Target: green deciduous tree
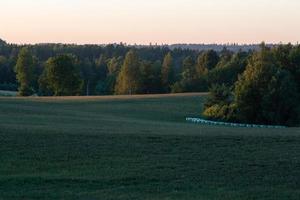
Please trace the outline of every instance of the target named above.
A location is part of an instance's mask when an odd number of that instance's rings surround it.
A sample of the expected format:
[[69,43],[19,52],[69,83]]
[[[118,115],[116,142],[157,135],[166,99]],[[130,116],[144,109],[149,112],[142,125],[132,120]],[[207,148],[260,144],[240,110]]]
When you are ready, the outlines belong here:
[[190,56],[186,57],[183,61],[182,70],[183,68],[182,77],[183,79],[187,80],[191,80],[196,78],[196,72],[194,59]]
[[81,92],[81,90],[83,83],[82,79],[80,77],[80,72],[76,65],[76,60],[73,56],[69,55],[58,55],[60,56],[53,57],[48,60],[46,64],[46,66],[43,77],[48,86],[46,87],[52,90],[55,96],[66,96],[79,95]]
[[123,59],[122,57],[114,57],[110,59],[109,58],[108,65],[108,75],[114,75],[118,74],[120,70],[122,65]]
[[118,76],[116,85],[115,89],[115,93],[118,94],[136,94],[141,93],[142,88],[142,84],[140,67],[140,63],[139,58],[137,54],[134,50],[132,50],[127,53],[123,64],[120,72]]
[[157,61],[153,63],[145,61],[143,61],[141,65],[141,71],[143,86],[143,93],[147,94],[160,93],[163,91],[161,84],[161,62],[159,61]]
[[182,77],[180,81],[176,82],[172,87],[172,92],[176,93],[181,92],[201,92],[206,90],[207,88],[207,83],[206,76],[203,76],[199,77],[196,72],[196,69],[194,60],[190,55],[183,60],[183,64],[182,68],[183,70],[181,74]]
[[96,88],[96,94],[101,95],[110,95],[114,94],[114,93],[117,77],[121,68],[123,61],[123,57],[119,56],[121,57],[114,57],[108,60],[107,65],[108,72],[106,78],[102,80],[103,79],[98,80]]
[[221,65],[213,69],[207,74],[208,78],[208,83],[210,86],[216,84],[225,84],[229,86],[232,86],[238,80],[238,76],[242,73],[243,73],[247,65],[248,53],[243,52],[239,52],[235,54],[234,54],[230,60],[225,64],[221,66]]
[[19,83],[19,95],[23,96],[27,96],[31,95],[35,92],[34,89],[34,82],[37,78],[36,79],[35,68],[35,61],[31,53],[28,48],[22,48],[18,56],[17,62],[15,67],[16,77]]
[[215,68],[218,63],[220,58],[219,59],[218,53],[212,50],[208,50],[210,51],[206,51],[199,55],[199,56],[197,60],[197,64],[196,69],[197,73],[201,76],[204,73]]
[[173,58],[170,52],[164,57],[164,58],[161,70],[161,78],[162,86],[165,92],[170,92],[171,88],[171,85],[173,85],[175,81],[175,74],[174,67]]
[[225,47],[224,47],[220,53],[219,60],[218,64],[216,66],[217,68],[221,68],[227,64],[229,62],[230,62],[234,53],[230,51]]

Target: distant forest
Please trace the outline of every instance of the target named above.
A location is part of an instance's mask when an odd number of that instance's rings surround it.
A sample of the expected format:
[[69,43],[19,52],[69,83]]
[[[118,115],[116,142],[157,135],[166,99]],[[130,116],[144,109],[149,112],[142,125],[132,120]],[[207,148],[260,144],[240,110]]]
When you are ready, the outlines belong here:
[[[145,93],[195,92],[200,92],[207,91],[210,86],[215,83],[221,83],[232,84],[237,79],[237,75],[243,71],[246,65],[246,60],[248,56],[252,54],[253,50],[257,49],[259,45],[244,45],[246,46],[230,45],[226,46],[222,45],[181,45],[159,46],[158,45],[140,46],[136,45],[130,46],[122,44],[100,45],[47,44],[27,45],[22,45],[8,44],[4,41],[0,39],[0,90],[11,90],[15,91],[21,89],[22,81],[18,79],[18,71],[16,67],[19,55],[22,49],[26,48],[28,52],[22,56],[27,56],[32,59],[31,63],[24,63],[25,70],[31,66],[33,75],[27,77],[35,80],[23,80],[26,84],[26,91],[22,95],[55,95],[55,91],[45,81],[47,62],[58,56],[67,55],[71,58],[71,64],[74,65],[74,72],[78,78],[79,88],[73,91],[65,91],[60,95],[99,95]],[[127,62],[136,62],[137,68],[131,70],[138,70],[137,77],[130,77],[134,80],[127,80],[131,82],[137,81],[135,88],[120,90],[122,72],[122,67],[126,59],[126,55],[131,52],[137,60]],[[237,59],[238,56],[240,62],[232,72],[225,66]],[[22,73],[19,69],[19,74]]]

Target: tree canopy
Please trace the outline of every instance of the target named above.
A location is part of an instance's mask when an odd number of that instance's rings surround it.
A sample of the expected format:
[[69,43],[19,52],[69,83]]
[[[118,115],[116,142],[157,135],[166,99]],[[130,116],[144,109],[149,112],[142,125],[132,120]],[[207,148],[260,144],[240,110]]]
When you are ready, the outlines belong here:
[[[249,60],[246,69],[235,84],[233,89],[230,93],[224,84],[222,87],[212,88],[211,92],[212,96],[208,100],[203,115],[211,119],[220,120],[225,120],[235,122],[258,124],[277,125],[284,125],[291,126],[299,124],[299,117],[300,113],[299,106],[299,91],[297,87],[297,84],[291,73],[281,65],[283,57],[279,57],[271,50],[263,46],[261,51],[254,53]],[[286,60],[286,64],[291,61]]]
[[46,64],[46,67],[44,73],[44,77],[48,85],[48,88],[52,91],[55,96],[64,96],[79,95],[83,83],[81,79],[80,78],[80,74],[79,70],[76,66],[76,61],[74,57],[69,55],[61,55],[49,59]]
[[164,58],[161,70],[161,74],[162,86],[165,92],[170,92],[171,88],[171,85],[173,85],[175,81],[175,74],[174,67],[173,58],[170,52],[164,57]]
[[116,94],[136,94],[141,93],[141,88],[142,84],[141,80],[140,61],[136,51],[132,50],[126,54],[126,56],[123,65],[122,64],[121,70],[118,76],[115,89]]
[[22,96],[28,96],[33,94],[34,92],[33,84],[36,79],[35,74],[35,64],[36,64],[32,55],[28,48],[22,48],[18,56],[17,62],[15,67],[16,77],[20,85],[19,88],[19,94]]

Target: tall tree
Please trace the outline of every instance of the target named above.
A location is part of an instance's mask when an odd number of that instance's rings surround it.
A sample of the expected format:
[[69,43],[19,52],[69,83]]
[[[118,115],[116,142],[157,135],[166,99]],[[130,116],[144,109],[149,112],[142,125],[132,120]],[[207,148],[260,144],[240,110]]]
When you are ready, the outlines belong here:
[[232,56],[231,60],[229,61],[225,64],[215,68],[208,72],[207,77],[208,75],[208,82],[210,86],[214,85],[215,84],[225,84],[229,86],[232,86],[238,80],[238,76],[242,73],[243,73],[247,65],[247,63],[248,53],[242,52],[238,52]]
[[103,81],[106,77],[108,72],[107,59],[104,55],[101,54],[99,58],[97,60],[96,58],[95,65],[95,69],[96,77],[95,77],[97,81],[101,80]]
[[102,80],[103,79],[98,80],[96,88],[96,94],[103,95],[111,95],[115,93],[115,91],[114,93],[117,77],[123,62],[123,58],[121,56],[119,57],[114,57],[108,60],[107,64],[107,68],[108,70],[106,78]]
[[122,57],[112,57],[114,58],[109,59],[108,64],[108,75],[117,75],[115,74],[119,73],[120,69],[122,65],[123,59]]
[[53,92],[55,96],[67,96],[78,95],[80,94],[83,82],[80,77],[80,73],[78,68],[76,66],[76,62],[74,57],[69,55],[58,55],[60,56],[53,57],[48,60],[46,65],[45,72],[45,78],[49,86],[49,87]]
[[300,45],[295,47],[291,50],[289,57],[290,63],[291,65],[288,70],[290,71],[293,76],[295,81],[296,81],[298,89],[299,95],[300,93]]
[[199,55],[198,60],[197,58],[197,63],[196,70],[199,76],[200,76],[204,73],[215,68],[218,63],[220,58],[219,57],[217,53],[213,50],[208,50],[210,51],[206,51]]
[[183,69],[182,75],[182,79],[185,80],[191,80],[196,78],[196,72],[194,59],[190,56],[186,57],[183,61],[182,69]]
[[94,84],[96,76],[95,69],[94,65],[93,64],[90,60],[86,58],[81,62],[80,63],[81,76],[82,76],[84,83],[84,93],[87,97],[88,96],[92,93],[92,88]]
[[171,88],[171,85],[173,85],[175,81],[175,74],[174,67],[173,58],[170,52],[164,57],[164,58],[161,71],[162,86],[165,92],[170,92]]
[[147,61],[143,61],[141,65],[141,72],[143,84],[143,93],[147,94],[156,93],[160,93],[162,92],[161,79],[161,62],[159,61],[157,61],[153,63]]
[[300,92],[300,45],[294,46],[290,44],[286,44],[288,45],[280,45],[272,49],[272,51],[281,68],[286,70],[290,72],[292,75],[297,84],[298,90]]
[[225,66],[226,66],[227,63],[231,61],[233,54],[233,52],[229,51],[225,46],[220,53],[219,52],[220,56],[219,61],[216,67],[217,68],[221,68]]
[[172,92],[176,93],[180,92],[193,92],[201,90],[202,89],[198,86],[202,87],[203,81],[198,79],[196,72],[195,64],[194,60],[191,56],[187,56],[183,61],[182,66],[183,72],[182,70],[181,76],[182,76],[180,81],[176,82],[172,87]]
[[117,79],[117,81],[115,89],[115,93],[118,94],[136,94],[141,92],[142,88],[142,84],[140,68],[140,63],[139,58],[135,50],[130,50],[126,55],[123,65]]
[[16,77],[19,83],[19,95],[24,96],[29,96],[33,94],[34,92],[34,81],[37,79],[35,73],[35,64],[34,59],[31,53],[28,49],[29,48],[22,48],[18,56],[17,62],[15,67]]

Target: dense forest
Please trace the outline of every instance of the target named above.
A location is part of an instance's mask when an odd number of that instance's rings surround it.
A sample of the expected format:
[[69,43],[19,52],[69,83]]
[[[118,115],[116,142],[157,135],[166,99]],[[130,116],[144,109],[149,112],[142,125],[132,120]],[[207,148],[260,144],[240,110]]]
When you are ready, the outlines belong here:
[[21,96],[29,96],[33,95],[44,96],[97,95],[170,93],[193,92],[206,92],[210,91],[210,95],[204,107],[204,116],[209,119],[247,123],[294,125],[299,123],[300,65],[300,45],[270,45],[261,44],[259,50],[249,50],[230,51],[225,47],[217,51],[212,49],[200,50],[192,50],[188,48],[170,48],[166,46],[130,46],[122,44],[104,45],[39,44],[35,45],[19,45],[9,44],[0,40],[0,90],[17,90]]
[[[55,44],[19,45],[9,44],[1,40],[0,43],[0,90],[19,90],[20,95],[27,96],[35,94],[40,96],[57,95],[98,95],[121,94],[131,94],[183,92],[199,92],[206,91],[215,83],[232,85],[236,81],[238,76],[246,68],[246,61],[253,51],[244,52],[240,51],[236,52],[230,51],[224,47],[221,51],[216,51],[208,49],[200,51],[187,48],[173,48],[166,46],[128,46],[123,44],[105,45],[77,45]],[[55,83],[55,79],[60,79],[65,83]],[[61,87],[59,93],[55,87]],[[66,87],[73,85],[70,89]]]

